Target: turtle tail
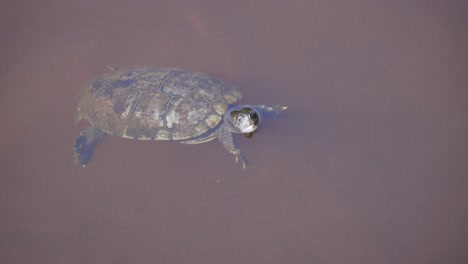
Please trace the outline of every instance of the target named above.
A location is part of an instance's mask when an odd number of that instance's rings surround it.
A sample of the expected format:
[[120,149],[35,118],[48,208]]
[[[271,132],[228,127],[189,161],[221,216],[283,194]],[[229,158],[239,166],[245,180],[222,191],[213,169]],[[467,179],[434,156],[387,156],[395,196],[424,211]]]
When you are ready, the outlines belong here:
[[100,143],[103,139],[105,135],[104,131],[95,127],[90,127],[85,130],[81,132],[80,136],[76,140],[74,145],[75,155],[75,163],[83,165],[83,167],[90,161],[93,155],[95,149]]

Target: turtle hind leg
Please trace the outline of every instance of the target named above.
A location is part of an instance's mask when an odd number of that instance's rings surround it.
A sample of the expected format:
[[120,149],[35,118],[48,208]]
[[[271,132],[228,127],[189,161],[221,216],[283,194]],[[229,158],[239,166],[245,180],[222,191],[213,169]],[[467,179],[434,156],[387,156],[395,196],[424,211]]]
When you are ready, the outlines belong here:
[[95,127],[90,127],[85,130],[81,132],[80,136],[76,140],[74,145],[75,155],[75,163],[80,164],[84,166],[90,161],[93,155],[95,149],[100,143],[103,139],[105,135],[105,132]]

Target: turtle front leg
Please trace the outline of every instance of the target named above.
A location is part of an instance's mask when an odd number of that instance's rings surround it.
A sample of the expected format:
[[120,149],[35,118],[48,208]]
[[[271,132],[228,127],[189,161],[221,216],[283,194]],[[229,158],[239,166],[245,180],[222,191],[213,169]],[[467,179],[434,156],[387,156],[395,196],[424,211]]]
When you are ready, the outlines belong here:
[[243,169],[245,169],[248,164],[248,162],[244,155],[241,152],[237,145],[234,141],[232,134],[225,126],[221,126],[217,132],[217,135],[219,140],[228,151],[236,157],[236,163],[240,159],[242,163]]
[[261,112],[261,113],[264,117],[269,118],[274,117],[280,114],[280,112],[286,110],[287,108],[286,106],[276,105],[272,106],[262,105],[255,105],[252,107],[257,110]]
[[105,132],[93,126],[88,128],[81,132],[80,136],[76,140],[74,145],[75,155],[75,163],[83,165],[83,167],[90,161],[93,155],[95,149],[100,143],[103,139],[105,135]]

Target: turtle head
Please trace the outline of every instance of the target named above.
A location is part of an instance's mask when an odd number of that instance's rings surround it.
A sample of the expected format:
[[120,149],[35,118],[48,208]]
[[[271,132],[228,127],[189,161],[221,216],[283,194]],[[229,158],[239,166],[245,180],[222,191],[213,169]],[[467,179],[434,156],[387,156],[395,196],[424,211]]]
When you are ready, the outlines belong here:
[[243,107],[241,108],[233,109],[229,111],[227,117],[229,120],[229,124],[232,132],[241,133],[251,133],[255,131],[258,127],[259,121],[259,114],[253,109],[249,107]]

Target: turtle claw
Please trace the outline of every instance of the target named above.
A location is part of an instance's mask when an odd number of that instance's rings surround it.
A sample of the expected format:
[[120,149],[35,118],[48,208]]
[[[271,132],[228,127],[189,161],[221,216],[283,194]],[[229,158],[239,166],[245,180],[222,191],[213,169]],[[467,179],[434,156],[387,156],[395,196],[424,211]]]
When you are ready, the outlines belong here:
[[236,162],[237,164],[240,158],[241,163],[242,161],[242,166],[244,170],[245,170],[248,165],[249,165],[248,161],[245,157],[244,155],[240,154],[239,154],[235,156],[236,158]]

